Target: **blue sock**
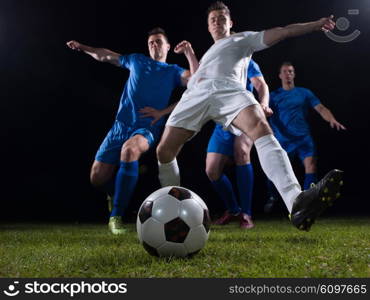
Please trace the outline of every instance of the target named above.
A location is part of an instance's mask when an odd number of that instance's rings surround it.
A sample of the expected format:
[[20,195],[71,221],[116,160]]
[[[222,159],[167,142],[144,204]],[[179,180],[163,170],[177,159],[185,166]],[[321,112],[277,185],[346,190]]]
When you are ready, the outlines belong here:
[[317,174],[315,173],[307,173],[305,174],[304,183],[304,190],[306,190],[310,188],[311,183],[315,183],[316,185],[317,181]]
[[237,203],[235,195],[233,191],[232,185],[230,181],[226,175],[222,174],[222,175],[219,179],[215,181],[211,181],[213,187],[223,201],[230,214],[237,214],[240,212],[240,208]]
[[248,163],[248,164],[240,166],[236,166],[236,176],[237,184],[241,206],[241,208],[242,212],[247,214],[247,215],[251,216],[252,200],[253,190],[254,178],[254,174],[252,164]]
[[138,178],[138,161],[128,162],[121,161],[119,169],[116,176],[115,185],[115,192],[113,200],[113,208],[111,213],[111,217],[114,216],[123,216],[125,209],[128,205],[136,185]]

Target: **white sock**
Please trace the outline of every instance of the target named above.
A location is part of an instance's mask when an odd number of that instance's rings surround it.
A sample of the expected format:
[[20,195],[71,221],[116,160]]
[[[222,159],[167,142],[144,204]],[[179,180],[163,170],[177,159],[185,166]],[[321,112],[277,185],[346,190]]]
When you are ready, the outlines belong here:
[[174,160],[168,163],[160,163],[158,160],[159,174],[160,175],[158,175],[160,183],[162,187],[169,186],[180,186],[180,176],[179,169],[176,158]]
[[275,137],[271,134],[258,138],[255,142],[256,149],[259,157],[259,160],[263,170],[267,176],[274,184],[282,197],[289,212],[292,210],[293,202],[301,191],[301,187],[292,169],[287,153],[281,146]]

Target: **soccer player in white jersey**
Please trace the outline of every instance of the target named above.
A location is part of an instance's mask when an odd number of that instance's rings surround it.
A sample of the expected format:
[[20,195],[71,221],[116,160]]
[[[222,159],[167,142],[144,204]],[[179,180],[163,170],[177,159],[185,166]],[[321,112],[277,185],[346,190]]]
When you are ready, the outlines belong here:
[[190,80],[187,89],[166,123],[166,127],[156,151],[159,164],[159,178],[162,186],[180,185],[180,177],[176,158],[184,143],[196,134],[208,120],[212,120],[223,125],[223,127],[238,135],[245,133],[254,141],[261,165],[268,178],[272,181],[281,195],[290,214],[292,223],[299,229],[308,231],[315,220],[325,208],[331,205],[333,200],[338,197],[341,183],[342,172],[338,170],[332,170],[314,187],[306,191],[302,191],[293,171],[287,155],[274,136],[261,107],[252,94],[245,89],[245,70],[253,53],[273,45],[287,38],[301,35],[315,31],[325,31],[332,30],[335,25],[331,16],[323,18],[313,22],[290,25],[257,32],[248,31],[230,35],[230,30],[233,24],[228,7],[223,3],[219,1],[211,5],[208,10],[208,29],[215,42],[201,59],[199,67]]

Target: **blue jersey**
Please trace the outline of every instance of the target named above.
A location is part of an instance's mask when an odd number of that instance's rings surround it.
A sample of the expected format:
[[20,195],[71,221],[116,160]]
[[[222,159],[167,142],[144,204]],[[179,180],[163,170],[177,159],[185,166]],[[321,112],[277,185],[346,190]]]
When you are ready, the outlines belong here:
[[260,69],[258,64],[252,59],[251,58],[247,71],[247,82],[246,89],[251,92],[253,92],[253,85],[250,79],[250,78],[257,77],[262,77],[263,75]]
[[270,124],[278,141],[285,141],[305,136],[310,134],[310,130],[307,118],[308,110],[320,104],[320,100],[308,89],[299,87],[296,87],[291,90],[285,90],[280,88],[270,94],[270,106],[274,113],[269,119]]
[[[247,70],[247,78],[246,89],[251,92],[253,92],[253,85],[250,79],[250,78],[257,77],[262,77],[263,75],[257,63],[251,59]],[[222,125],[216,123],[215,130],[217,130],[218,135],[224,136],[225,140],[230,140],[230,136],[228,136],[233,134],[228,131],[223,130],[223,129]],[[231,142],[233,143],[233,139]]]
[[[116,119],[127,126],[131,126],[148,128],[153,118],[140,118],[139,109],[149,106],[159,110],[166,108],[168,105],[172,91],[177,86],[181,85],[181,75],[184,71],[184,69],[176,65],[156,61],[142,54],[121,55],[119,61],[121,66],[130,70],[130,74],[125,86],[121,97]],[[163,126],[165,120],[161,119],[154,126],[156,127]]]

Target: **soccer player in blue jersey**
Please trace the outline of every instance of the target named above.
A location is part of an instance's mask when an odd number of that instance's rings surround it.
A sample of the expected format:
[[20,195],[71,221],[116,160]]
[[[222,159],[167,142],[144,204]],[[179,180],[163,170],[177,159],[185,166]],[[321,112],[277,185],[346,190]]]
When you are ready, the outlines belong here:
[[[302,161],[305,171],[305,175],[303,189],[306,190],[310,188],[311,184],[317,182],[317,155],[307,119],[308,110],[312,108],[318,112],[325,121],[329,122],[330,126],[338,130],[342,130],[346,129],[342,124],[337,121],[329,109],[325,107],[315,95],[308,89],[301,87],[296,87],[294,82],[295,76],[295,69],[291,62],[284,62],[280,68],[279,76],[283,86],[270,94],[270,106],[275,113],[268,119],[275,136],[283,148],[288,154],[291,159],[296,156]],[[265,212],[270,212],[274,204],[277,200],[277,196],[270,180],[268,186],[268,199],[264,208]]]
[[[171,112],[174,105],[168,106],[171,94],[176,86],[185,86],[190,76],[199,65],[190,43],[184,41],[175,47],[175,52],[185,54],[190,66],[190,72],[176,65],[166,63],[167,56],[170,46],[166,33],[160,28],[156,28],[149,32],[147,41],[150,57],[140,54],[123,55],[104,48],[96,48],[84,45],[76,41],[70,41],[66,44],[72,49],[82,51],[100,62],[107,62],[119,67],[125,68],[130,71],[130,75],[126,83],[122,94],[118,111],[113,126],[105,138],[97,152],[91,171],[90,178],[93,185],[99,187],[103,186],[113,197],[113,205],[109,222],[109,228],[113,234],[123,234],[125,230],[121,219],[129,203],[138,179],[138,161],[141,155],[148,150],[159,139],[162,132],[165,120],[161,117]],[[118,166],[118,170],[113,183],[113,178]]]
[[[214,223],[218,225],[224,225],[228,223],[232,220],[238,218],[242,229],[249,229],[254,227],[251,210],[253,189],[254,174],[252,165],[250,161],[250,152],[254,142],[245,134],[237,136],[228,131],[225,131],[220,124],[216,125],[208,145],[206,163],[206,173],[211,182],[213,187],[225,205],[227,209],[221,217]],[[269,107],[269,90],[262,73],[257,63],[252,58],[247,69],[247,90],[251,92],[255,86],[261,106],[266,116],[270,116],[273,113]],[[237,187],[239,197],[240,207],[238,203],[231,183],[229,179],[223,172],[225,166],[229,164],[232,159],[235,164]]]

